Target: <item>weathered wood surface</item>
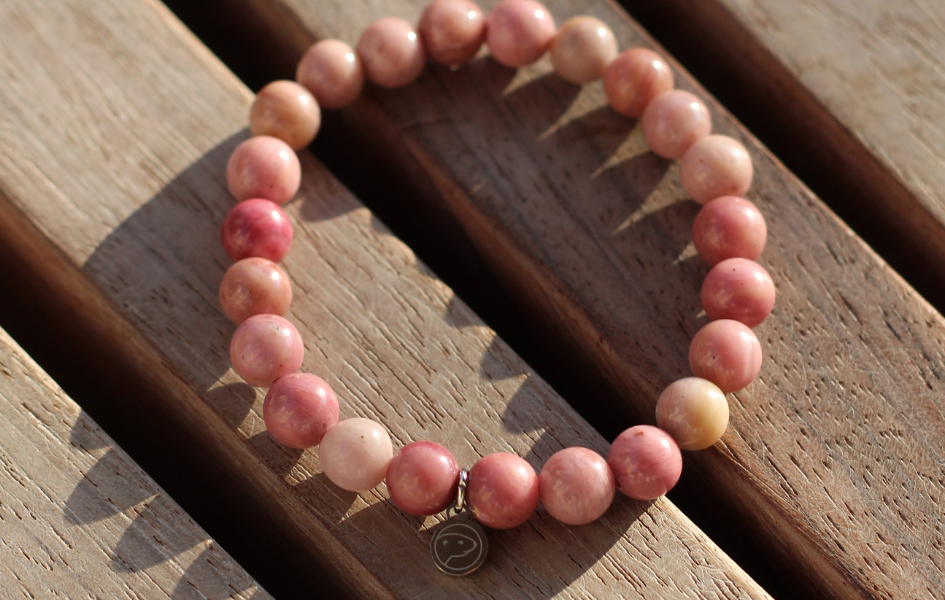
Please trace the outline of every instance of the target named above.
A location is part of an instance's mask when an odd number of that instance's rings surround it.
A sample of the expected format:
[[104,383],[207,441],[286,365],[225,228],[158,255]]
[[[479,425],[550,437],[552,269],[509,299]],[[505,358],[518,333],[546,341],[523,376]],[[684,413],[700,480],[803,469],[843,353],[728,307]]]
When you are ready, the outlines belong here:
[[[780,556],[782,573],[807,587],[809,594],[835,598],[930,598],[945,595],[945,517],[945,420],[942,413],[942,377],[945,372],[945,321],[711,99],[716,131],[733,135],[748,144],[757,170],[750,196],[769,220],[769,244],[761,261],[776,280],[779,295],[774,314],[757,330],[767,356],[759,381],[731,398],[732,420],[724,441],[709,451],[687,454],[683,486],[734,520],[736,525]],[[599,84],[580,89],[550,75],[547,61],[517,73],[484,58],[461,70],[429,68],[418,83],[403,90],[376,90],[338,116],[358,153],[392,156],[422,191],[432,180],[439,192],[412,197],[437,212],[445,203],[551,344],[545,345],[567,374],[608,385],[618,399],[608,403],[625,421],[652,421],[657,395],[667,383],[688,373],[687,350],[691,337],[704,322],[698,292],[706,269],[691,247],[691,224],[698,207],[684,198],[676,167],[647,153],[638,129],[606,108]],[[370,20],[390,14],[416,21],[426,1],[233,0],[227,6],[245,10],[272,29],[271,39],[298,55],[315,39],[331,36],[353,43]],[[559,23],[574,14],[591,13],[610,23],[623,47],[650,43],[644,32],[611,4],[595,0],[547,2]],[[677,70],[679,86],[706,95],[692,79]],[[576,407],[609,400],[601,397],[574,397]]]
[[[62,327],[61,339],[85,338],[81,351],[109,357],[91,377],[131,372],[141,383],[133,410],[173,424],[161,442],[170,446],[183,440],[194,448],[193,462],[212,461],[233,480],[205,492],[222,512],[233,500],[254,503],[258,515],[275,523],[269,537],[299,547],[277,578],[300,578],[320,570],[328,573],[338,593],[367,598],[516,597],[764,598],[768,596],[667,500],[640,504],[621,497],[603,520],[582,528],[565,528],[541,511],[519,529],[493,533],[491,559],[476,575],[461,581],[439,575],[429,558],[428,542],[437,519],[407,517],[387,501],[384,487],[359,495],[339,491],[320,473],[316,453],[282,448],[266,434],[261,416],[262,395],[244,384],[229,368],[227,343],[234,328],[218,310],[216,288],[228,263],[218,240],[219,224],[233,202],[225,190],[224,171],[229,152],[244,138],[250,94],[157,3],[141,0],[3,0],[0,4],[0,115],[0,260],[18,289]],[[466,466],[483,454],[503,450],[523,455],[537,467],[562,445],[586,445],[605,452],[607,444],[393,236],[307,153],[303,153],[304,179],[300,197],[288,207],[295,226],[295,246],[284,264],[297,292],[290,317],[306,339],[305,369],[325,377],[340,396],[343,416],[367,415],[388,425],[396,447],[418,438],[445,443]],[[104,408],[128,414],[127,397]]]
[[11,600],[15,598],[235,598],[261,600],[271,597],[238,565],[68,397],[1,329],[0,332],[0,572],[0,597]]

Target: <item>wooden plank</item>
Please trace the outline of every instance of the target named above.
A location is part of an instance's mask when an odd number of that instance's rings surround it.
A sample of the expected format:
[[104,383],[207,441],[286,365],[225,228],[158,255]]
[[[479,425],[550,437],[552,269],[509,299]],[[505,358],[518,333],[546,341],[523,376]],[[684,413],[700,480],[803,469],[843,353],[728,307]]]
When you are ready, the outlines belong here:
[[1,329],[0,334],[0,522],[5,523],[0,529],[0,597],[56,598],[105,597],[243,599],[262,600],[271,597],[237,564],[57,386]]
[[[236,502],[246,502],[273,527],[261,544],[295,548],[274,578],[304,581],[318,570],[327,573],[338,594],[367,598],[498,597],[767,598],[766,594],[666,499],[641,504],[621,497],[604,519],[588,527],[566,528],[541,511],[521,528],[492,534],[490,562],[473,577],[461,580],[441,576],[429,559],[429,539],[439,517],[422,520],[403,514],[387,501],[384,487],[359,495],[342,492],[321,475],[315,451],[297,452],[277,445],[265,432],[261,415],[262,395],[245,385],[230,369],[226,350],[233,327],[218,310],[216,287],[228,262],[217,239],[220,221],[234,202],[225,191],[224,172],[229,153],[244,137],[250,94],[159,4],[145,0],[3,0],[0,4],[0,71],[6,84],[0,92],[0,263],[45,319],[53,319],[77,355],[91,352],[99,366],[81,363],[104,381],[128,373],[138,380],[137,392],[104,405],[101,412],[142,413],[159,428],[160,445],[193,447],[190,461],[212,465],[230,480],[199,482],[215,511]],[[302,153],[304,176],[300,199],[288,206],[296,231],[293,251],[284,263],[297,293],[290,317],[307,340],[305,370],[322,374],[340,395],[343,416],[367,415],[386,423],[397,446],[417,438],[447,443],[464,465],[499,449],[519,453],[537,466],[564,445],[585,445],[604,451],[607,444],[444,285],[308,154]]]
[[[687,455],[683,486],[692,503],[713,504],[715,513],[780,557],[782,578],[806,589],[805,594],[833,598],[940,597],[945,591],[941,546],[945,524],[940,507],[945,503],[945,423],[941,406],[945,321],[710,98],[716,131],[744,140],[753,156],[757,175],[749,197],[759,204],[769,223],[769,244],[762,261],[777,282],[779,297],[774,314],[758,330],[767,358],[758,382],[733,397],[729,434],[712,450]],[[706,269],[692,249],[690,227],[698,207],[685,200],[675,167],[648,154],[636,127],[607,110],[599,83],[579,90],[548,74],[548,62],[515,73],[484,58],[459,71],[429,67],[418,83],[400,91],[371,90],[363,100],[338,114],[349,146],[361,155],[388,154],[416,183],[418,193],[409,200],[425,202],[432,214],[446,204],[537,326],[561,372],[580,381],[608,385],[617,402],[598,396],[574,398],[582,407],[600,400],[626,422],[653,421],[653,408],[661,388],[689,371],[686,357],[690,338],[705,321],[697,294]],[[298,56],[312,40],[332,35],[353,43],[370,20],[387,15],[417,20],[424,0],[323,2],[311,0],[251,0],[227,3],[228,10],[244,10],[271,28],[270,38]],[[575,14],[590,13],[610,23],[623,47],[652,44],[644,32],[611,4],[596,0],[547,2],[559,22]],[[691,78],[677,69],[679,86],[707,96]],[[432,180],[438,192],[422,193]]]

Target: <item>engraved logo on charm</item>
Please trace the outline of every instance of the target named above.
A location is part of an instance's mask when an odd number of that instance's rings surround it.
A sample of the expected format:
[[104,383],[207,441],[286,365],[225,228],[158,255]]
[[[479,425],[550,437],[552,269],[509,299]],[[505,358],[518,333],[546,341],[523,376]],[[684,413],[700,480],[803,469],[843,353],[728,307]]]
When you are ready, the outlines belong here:
[[480,567],[485,560],[488,549],[488,541],[483,530],[479,524],[468,519],[464,515],[449,521],[437,528],[431,541],[431,553],[433,561],[440,570],[449,575],[458,576],[464,576],[470,574]]

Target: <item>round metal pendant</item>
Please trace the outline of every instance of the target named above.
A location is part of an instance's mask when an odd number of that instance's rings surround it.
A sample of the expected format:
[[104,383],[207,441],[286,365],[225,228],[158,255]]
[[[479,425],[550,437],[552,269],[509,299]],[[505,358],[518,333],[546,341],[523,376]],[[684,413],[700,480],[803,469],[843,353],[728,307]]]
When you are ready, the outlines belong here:
[[486,558],[488,550],[488,540],[482,527],[476,522],[462,514],[445,522],[437,528],[431,541],[431,554],[433,561],[440,570],[448,575],[455,576],[465,576],[471,574],[483,564]]

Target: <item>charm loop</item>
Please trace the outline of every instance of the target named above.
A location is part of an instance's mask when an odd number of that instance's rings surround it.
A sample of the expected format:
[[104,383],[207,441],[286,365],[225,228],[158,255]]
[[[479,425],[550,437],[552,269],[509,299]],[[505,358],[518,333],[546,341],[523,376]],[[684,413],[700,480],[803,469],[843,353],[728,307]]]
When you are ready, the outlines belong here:
[[447,521],[437,527],[431,540],[431,556],[435,565],[443,572],[452,576],[467,576],[480,567],[486,559],[488,548],[488,540],[482,527],[475,521],[469,518],[465,510],[468,479],[468,471],[464,468],[460,473],[456,499],[447,511]]

